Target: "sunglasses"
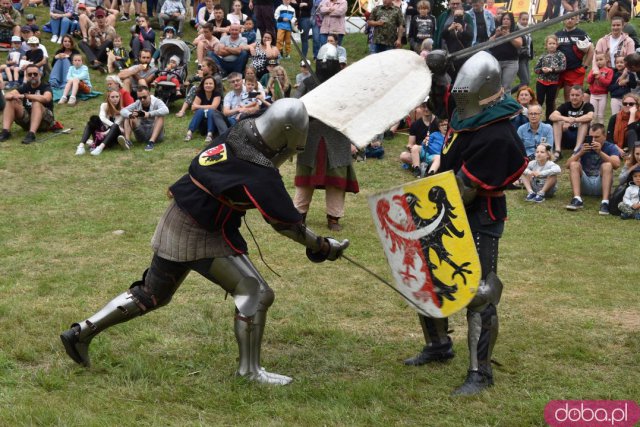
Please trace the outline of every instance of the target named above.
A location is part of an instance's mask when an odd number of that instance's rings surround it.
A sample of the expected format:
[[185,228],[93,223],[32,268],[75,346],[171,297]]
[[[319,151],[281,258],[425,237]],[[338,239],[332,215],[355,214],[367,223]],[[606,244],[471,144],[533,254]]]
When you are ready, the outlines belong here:
[[147,96],[139,96],[138,99],[141,100],[145,100],[149,97]]
[[34,77],[39,76],[39,73],[35,72],[37,73],[27,73],[27,76],[30,77]]
[[622,105],[625,106],[633,106],[637,104],[634,102],[623,102]]

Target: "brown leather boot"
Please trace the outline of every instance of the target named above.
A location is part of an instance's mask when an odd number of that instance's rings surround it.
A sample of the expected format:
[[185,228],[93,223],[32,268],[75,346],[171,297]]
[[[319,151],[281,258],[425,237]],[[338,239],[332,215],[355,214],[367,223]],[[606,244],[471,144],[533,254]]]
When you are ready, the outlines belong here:
[[338,217],[334,217],[330,215],[327,215],[328,226],[328,230],[336,232],[341,231],[343,227],[339,224],[339,219]]

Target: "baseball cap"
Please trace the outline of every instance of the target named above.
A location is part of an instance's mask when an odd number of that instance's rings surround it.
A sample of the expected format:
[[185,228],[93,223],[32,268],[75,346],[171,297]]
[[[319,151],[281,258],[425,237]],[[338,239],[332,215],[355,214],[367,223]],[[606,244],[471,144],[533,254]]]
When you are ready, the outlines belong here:
[[32,36],[27,40],[27,44],[39,44],[40,42],[38,38],[39,37]]
[[21,32],[31,32],[33,31],[30,25],[25,25],[21,27]]
[[306,63],[303,59],[300,63],[300,66],[303,67],[307,67],[307,61]]
[[278,63],[277,59],[270,59],[267,61],[267,65],[271,65],[275,66],[279,64]]
[[36,18],[34,14],[28,14],[24,16],[27,21],[31,20],[35,20]]
[[79,3],[81,4],[78,4],[77,8],[80,9],[86,9],[86,5],[83,3]]
[[12,36],[11,41],[12,43],[17,42],[22,42],[22,41],[21,37],[17,36]]
[[31,31],[36,32],[36,31],[40,31],[40,27],[37,25],[30,25]]
[[102,9],[97,9],[95,12],[95,17],[105,17],[106,15],[105,11]]

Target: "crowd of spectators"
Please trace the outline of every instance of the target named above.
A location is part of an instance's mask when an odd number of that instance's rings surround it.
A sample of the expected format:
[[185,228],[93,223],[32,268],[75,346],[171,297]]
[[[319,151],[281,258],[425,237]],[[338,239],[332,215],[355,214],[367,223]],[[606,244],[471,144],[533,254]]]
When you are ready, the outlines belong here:
[[[95,156],[118,143],[128,149],[135,138],[149,150],[162,139],[169,101],[153,95],[153,85],[175,84],[177,95],[185,97],[177,118],[194,112],[187,129],[186,142],[200,132],[207,142],[245,116],[266,108],[281,97],[300,96],[315,86],[308,67],[315,64],[319,74],[332,67],[345,68],[348,54],[341,45],[346,31],[347,0],[283,0],[281,5],[269,0],[202,1],[192,6],[181,0],[147,1],[146,13],[140,2],[50,0],[50,21],[46,24],[52,43],[60,45],[50,59],[34,16],[20,14],[22,3],[0,0],[0,42],[11,43],[11,50],[0,72],[7,99],[0,141],[9,139],[13,121],[28,130],[23,143],[34,142],[36,133],[48,130],[54,122],[52,92],[60,90],[59,104],[75,105],[80,96],[93,90],[87,67],[110,74],[107,79],[107,93],[99,115],[92,118],[77,152],[91,151]],[[502,88],[519,102],[523,109],[511,119],[535,167],[520,180],[530,190],[526,200],[540,202],[554,194],[555,179],[540,181],[537,169],[554,170],[565,149],[572,152],[564,166],[570,169],[573,198],[567,209],[580,209],[582,193],[602,196],[600,213],[607,213],[614,170],[633,157],[639,130],[637,74],[640,70],[639,43],[629,1],[604,1],[600,12],[588,1],[589,14],[564,19],[562,29],[546,36],[543,52],[534,52],[531,34],[518,37],[487,50],[498,59],[502,72]],[[365,16],[370,54],[407,47],[427,58],[432,49],[445,49],[452,53],[489,40],[498,40],[533,23],[527,11],[515,15],[486,0],[450,0],[438,16],[432,15],[434,0],[382,0]],[[439,149],[447,131],[447,116],[431,113],[442,108],[425,103],[418,107],[403,160],[418,177],[437,167]],[[161,44],[183,38],[189,15],[198,33],[193,41],[197,71],[188,80],[174,70],[188,68],[182,57],[162,58]],[[303,57],[300,74],[293,80],[280,65],[292,55],[292,32],[300,32]],[[595,41],[579,26],[581,19],[593,20],[597,14],[609,19],[611,32]],[[544,19],[577,9],[578,0],[551,1]],[[129,38],[119,36],[115,28],[134,19]],[[456,59],[446,72],[452,82],[465,59]],[[151,24],[157,21],[163,31],[160,44]]]

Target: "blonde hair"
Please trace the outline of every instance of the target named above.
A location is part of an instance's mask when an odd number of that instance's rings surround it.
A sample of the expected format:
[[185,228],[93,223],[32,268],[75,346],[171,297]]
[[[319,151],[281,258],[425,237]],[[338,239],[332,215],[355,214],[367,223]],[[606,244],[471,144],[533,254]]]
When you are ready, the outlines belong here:
[[558,40],[558,37],[554,34],[550,34],[545,37],[544,41],[545,47],[549,39],[552,39],[556,41],[557,44]]
[[536,151],[539,146],[544,146],[545,150],[545,151],[547,154],[547,161],[551,161],[553,160],[553,156],[552,149],[551,145],[547,143],[539,143],[536,147]]
[[[271,71],[269,80],[267,86],[271,92],[271,89],[275,83],[275,81],[279,72],[282,72],[284,76],[284,80],[281,84],[281,87],[283,94],[291,87],[290,81],[287,73],[285,69],[281,66],[275,66]],[[274,95],[275,94],[271,93],[273,99],[275,100]]]

